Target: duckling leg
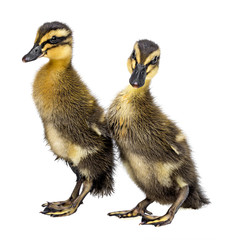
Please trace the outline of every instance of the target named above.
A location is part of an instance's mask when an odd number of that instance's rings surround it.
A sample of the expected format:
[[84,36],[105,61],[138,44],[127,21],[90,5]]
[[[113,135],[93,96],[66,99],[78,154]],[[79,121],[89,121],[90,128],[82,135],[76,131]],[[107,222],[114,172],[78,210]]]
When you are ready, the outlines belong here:
[[58,210],[52,209],[47,209],[47,211],[43,214],[50,215],[52,217],[58,217],[67,216],[72,214],[75,213],[82,202],[83,200],[90,191],[92,187],[93,183],[93,182],[89,180],[85,180],[83,183],[83,188],[81,194],[74,200],[70,206],[65,208],[65,209]]
[[178,197],[171,207],[169,209],[165,215],[160,217],[156,217],[147,215],[143,215],[141,225],[153,225],[157,227],[160,226],[166,225],[171,223],[176,213],[180,207],[186,199],[189,193],[189,187],[186,185],[180,189]]
[[79,192],[82,184],[82,179],[78,180],[72,193],[70,197],[66,201],[50,202],[49,202],[42,204],[43,205],[41,206],[46,208],[40,213],[46,214],[46,212],[48,212],[52,209],[53,211],[58,210],[60,210],[68,208],[71,206],[72,206],[72,202],[79,196]]
[[154,201],[148,198],[145,198],[144,200],[137,204],[137,206],[130,210],[122,211],[120,211],[108,213],[109,216],[116,216],[120,218],[125,218],[141,216],[145,213],[152,214],[145,208]]

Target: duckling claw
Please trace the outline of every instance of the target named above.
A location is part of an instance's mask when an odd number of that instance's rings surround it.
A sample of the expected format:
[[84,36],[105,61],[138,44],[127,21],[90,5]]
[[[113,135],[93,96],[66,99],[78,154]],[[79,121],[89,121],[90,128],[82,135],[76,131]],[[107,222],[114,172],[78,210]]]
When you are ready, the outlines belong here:
[[50,204],[47,200],[47,202],[41,205],[42,207],[46,207]]
[[62,210],[70,208],[72,205],[72,203],[69,199],[65,201],[51,202],[49,202],[42,204],[42,208],[43,207],[55,210]]
[[58,217],[67,216],[72,214],[76,212],[77,211],[77,207],[72,207],[60,210],[55,209],[47,207],[41,212],[39,212],[45,215],[48,215],[52,217]]

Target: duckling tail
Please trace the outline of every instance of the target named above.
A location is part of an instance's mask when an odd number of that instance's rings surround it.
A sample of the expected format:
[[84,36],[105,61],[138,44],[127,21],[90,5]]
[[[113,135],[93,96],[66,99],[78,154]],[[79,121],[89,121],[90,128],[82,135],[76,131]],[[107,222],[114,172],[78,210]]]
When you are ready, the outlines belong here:
[[105,175],[101,175],[101,177],[95,180],[94,179],[92,190],[91,194],[92,193],[94,195],[100,196],[104,197],[103,196],[111,195],[114,191],[113,187],[114,183],[111,174],[103,174]]
[[100,157],[103,158],[103,165],[99,165],[98,167],[102,170],[100,175],[94,178],[91,193],[94,195],[102,196],[106,195],[110,195],[115,191],[113,190],[114,184],[113,176],[114,174],[114,170],[115,164],[113,160],[114,159],[113,144],[111,139],[110,138],[106,138],[104,137],[105,146],[104,151],[100,153]]
[[190,186],[190,189],[188,197],[182,206],[183,208],[187,208],[198,209],[205,205],[209,204],[210,202],[210,200],[206,197],[201,188],[198,184],[194,187],[195,186]]

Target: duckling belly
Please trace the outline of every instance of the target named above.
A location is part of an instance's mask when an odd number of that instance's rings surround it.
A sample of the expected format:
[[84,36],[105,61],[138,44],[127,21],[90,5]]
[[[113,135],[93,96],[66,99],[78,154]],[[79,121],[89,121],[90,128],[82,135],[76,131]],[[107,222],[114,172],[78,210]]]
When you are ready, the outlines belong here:
[[61,133],[56,129],[52,123],[50,123],[45,126],[46,137],[52,151],[58,156],[64,159],[68,160],[72,161],[71,162],[74,166],[78,166],[82,159],[86,157],[90,154],[92,154],[98,150],[95,148],[91,149],[85,148],[77,144],[73,143],[61,135]]
[[149,182],[153,181],[154,177],[153,176],[153,172],[149,165],[145,160],[144,157],[128,152],[122,157],[123,163],[127,171],[131,178],[139,187],[144,186],[149,184]]
[[163,204],[167,204],[173,202],[174,198],[175,187],[174,182],[175,182],[174,177],[175,172],[181,167],[180,163],[174,163],[154,160],[150,161],[143,156],[131,152],[122,150],[121,158],[124,165],[131,178],[142,191],[149,197]]
[[58,156],[63,158],[67,158],[68,156],[68,149],[70,145],[69,141],[62,137],[58,130],[53,126],[54,125],[50,123],[45,126],[45,132],[46,138],[50,146],[52,151]]

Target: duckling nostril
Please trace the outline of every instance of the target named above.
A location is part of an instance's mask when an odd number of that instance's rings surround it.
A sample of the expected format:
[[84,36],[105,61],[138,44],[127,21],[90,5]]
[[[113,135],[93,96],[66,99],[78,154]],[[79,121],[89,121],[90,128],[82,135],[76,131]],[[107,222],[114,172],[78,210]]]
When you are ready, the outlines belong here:
[[146,74],[145,73],[145,70],[143,70],[139,73],[142,75]]

